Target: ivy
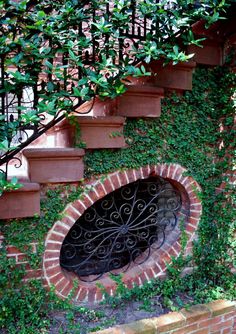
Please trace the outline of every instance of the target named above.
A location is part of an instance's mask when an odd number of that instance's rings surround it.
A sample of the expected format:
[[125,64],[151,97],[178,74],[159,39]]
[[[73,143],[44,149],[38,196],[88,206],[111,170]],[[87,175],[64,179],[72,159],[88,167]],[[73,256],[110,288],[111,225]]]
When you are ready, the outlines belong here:
[[[224,68],[198,69],[194,75],[193,92],[186,92],[183,96],[173,94],[163,100],[162,107],[162,113],[160,118],[153,120],[144,119],[128,120],[124,131],[127,143],[130,147],[117,150],[102,150],[88,152],[85,157],[87,176],[104,173],[124,168],[136,168],[149,164],[166,163],[178,163],[187,169],[189,174],[199,183],[203,190],[202,194],[203,212],[199,229],[199,240],[195,247],[194,259],[199,268],[199,272],[209,280],[217,281],[223,273],[229,272],[229,264],[235,256],[235,243],[233,239],[235,209],[233,205],[235,201],[235,191],[228,181],[230,177],[226,173],[232,173],[234,166],[235,134],[233,117],[234,109],[232,97],[235,89],[235,75]],[[215,190],[224,182],[227,186],[224,192]]]
[[[85,158],[87,179],[95,175],[106,174],[115,170],[138,167],[161,162],[178,163],[185,167],[190,175],[199,183],[202,189],[201,196],[203,211],[198,232],[198,239],[195,243],[192,258],[185,258],[182,251],[178,258],[173,258],[173,264],[168,267],[168,278],[163,281],[156,280],[131,290],[126,289],[120,278],[114,278],[119,288],[116,297],[107,299],[112,306],[117,307],[132,300],[144,300],[144,308],[148,309],[152,297],[161,293],[163,304],[175,310],[174,300],[178,299],[178,294],[188,294],[197,303],[222,298],[236,299],[235,290],[236,281],[230,270],[235,264],[235,202],[236,197],[235,190],[230,182],[230,173],[235,167],[235,138],[234,117],[236,77],[227,68],[201,69],[196,70],[193,80],[193,90],[182,95],[175,93],[168,96],[162,101],[162,115],[156,119],[128,119],[124,131],[128,147],[120,149],[87,151]],[[25,271],[25,267],[17,267],[15,263],[6,256],[5,245],[11,244],[26,252],[32,268],[40,268],[44,249],[43,244],[47,232],[60,217],[66,204],[80,197],[84,190],[82,186],[75,188],[59,186],[49,190],[42,201],[42,215],[39,217],[1,222],[1,231],[5,237],[3,246],[0,250],[2,256],[0,263],[0,326],[9,333],[22,333],[43,332],[48,333],[48,319],[44,308],[55,309],[62,307],[59,301],[53,297],[53,293],[47,293],[40,284],[30,282],[22,286],[21,281]],[[194,265],[193,273],[185,277],[181,276],[184,267],[190,263]],[[32,255],[30,243],[39,242],[38,253]],[[73,306],[66,306],[69,318],[74,319]],[[183,251],[186,246],[185,234],[182,227],[182,243]],[[224,182],[225,188],[217,191]],[[179,307],[184,306],[179,299]],[[18,309],[23,310],[19,315]]]

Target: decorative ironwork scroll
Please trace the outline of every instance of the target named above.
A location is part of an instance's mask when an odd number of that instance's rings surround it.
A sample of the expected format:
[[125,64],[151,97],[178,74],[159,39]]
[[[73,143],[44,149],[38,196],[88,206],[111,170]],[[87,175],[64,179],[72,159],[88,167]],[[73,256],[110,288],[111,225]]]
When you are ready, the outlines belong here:
[[65,239],[62,246],[60,256],[60,262],[61,266],[69,271],[73,271],[83,280],[88,281],[92,281],[101,277],[104,273],[112,271],[114,274],[118,268],[120,273],[127,271],[133,261],[136,264],[141,264],[147,260],[152,251],[160,248],[165,241],[166,235],[176,227],[177,223],[177,214],[181,207],[181,198],[179,192],[167,181],[161,178],[154,177],[144,180],[139,180],[122,187],[94,203],[77,221],[71,229]]

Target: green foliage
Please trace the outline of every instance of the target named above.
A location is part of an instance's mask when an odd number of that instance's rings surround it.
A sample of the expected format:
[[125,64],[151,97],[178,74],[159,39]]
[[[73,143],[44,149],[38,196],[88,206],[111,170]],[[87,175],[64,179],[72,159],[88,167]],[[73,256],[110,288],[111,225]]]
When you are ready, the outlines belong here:
[[14,177],[9,181],[5,179],[5,174],[0,172],[0,197],[4,191],[5,192],[18,189],[22,187],[22,184],[17,181],[19,180],[15,177]]
[[[113,307],[121,307],[132,300],[142,301],[144,310],[154,307],[150,301],[154,296],[158,296],[163,305],[172,309],[183,306],[186,302],[181,298],[181,294],[188,294],[190,302],[200,303],[219,298],[235,299],[236,283],[235,278],[230,271],[232,264],[235,260],[235,240],[233,234],[235,230],[235,190],[230,183],[228,173],[234,168],[235,160],[234,154],[235,146],[234,112],[235,102],[233,93],[236,85],[235,74],[230,73],[224,67],[214,69],[198,69],[194,76],[193,91],[183,95],[173,94],[164,99],[162,106],[162,114],[159,119],[149,120],[144,119],[128,120],[124,132],[129,147],[118,150],[99,150],[86,153],[86,176],[106,174],[115,170],[138,167],[161,162],[178,163],[185,167],[188,174],[194,177],[203,189],[199,195],[203,205],[203,212],[198,232],[198,239],[195,243],[192,258],[185,257],[186,237],[183,220],[180,222],[182,250],[178,258],[172,258],[172,265],[168,265],[168,278],[164,280],[154,280],[139,287],[128,290],[119,276],[112,276],[117,285],[117,293],[111,298],[103,291],[107,301]],[[45,304],[50,309],[67,309],[71,332],[79,326],[75,319],[77,314],[84,311],[75,309],[57,300],[51,303],[52,298],[41,287],[30,282],[23,286],[19,283],[24,273],[24,267],[15,267],[13,260],[7,259],[4,247],[0,249],[2,257],[0,263],[0,286],[1,326],[12,334],[16,328],[18,333],[47,332],[49,319],[45,314]],[[5,244],[12,244],[26,253],[33,268],[40,268],[43,249],[43,241],[47,232],[59,217],[66,204],[78,198],[83,192],[82,188],[75,189],[58,187],[48,191],[42,203],[42,216],[1,223],[1,232],[5,235]],[[182,277],[183,270],[187,264],[194,265],[193,274]],[[37,241],[40,246],[36,254],[32,255],[30,243]],[[216,191],[223,181],[226,186],[224,190]],[[89,316],[93,314],[91,310],[85,310]],[[36,309],[35,297],[40,307]],[[28,301],[24,306],[22,300]],[[15,325],[13,330],[13,320]]]
[[[11,100],[11,107],[16,108],[21,112],[17,120],[8,122],[3,115],[0,119],[0,149],[8,154],[13,148],[13,138],[19,133],[19,129],[33,127],[40,127],[43,113],[56,119],[58,115],[66,115],[74,111],[83,103],[90,100],[96,96],[113,98],[125,92],[124,80],[129,76],[141,76],[150,75],[144,65],[137,69],[135,65],[141,61],[148,63],[152,60],[161,59],[167,63],[171,61],[175,64],[180,61],[187,61],[193,55],[186,55],[186,46],[190,44],[199,44],[201,40],[195,40],[191,25],[202,18],[209,25],[220,19],[220,15],[227,6],[223,1],[207,1],[207,5],[201,1],[196,8],[191,1],[175,0],[175,7],[171,8],[164,2],[136,1],[136,14],[141,20],[148,19],[150,27],[155,27],[148,32],[145,40],[141,39],[126,51],[125,47],[126,43],[123,33],[128,28],[132,18],[132,1],[128,0],[120,1],[114,0],[114,6],[111,6],[110,0],[94,0],[85,5],[87,1],[63,0],[58,1],[46,0],[35,3],[30,0],[16,1],[5,0],[0,2],[0,45],[1,87],[0,92],[3,102],[8,95]],[[23,96],[26,90],[34,94],[33,103],[25,103]],[[94,51],[91,63],[84,61],[85,53],[88,49]],[[123,56],[120,57],[118,45],[123,46]],[[86,28],[86,33],[79,30],[82,25]],[[109,5],[109,14],[105,11]]]
[[[163,100],[162,105],[162,114],[159,119],[151,120],[142,119],[128,120],[124,131],[128,147],[120,150],[101,150],[86,153],[86,176],[128,168],[137,168],[148,164],[167,163],[178,163],[186,168],[188,172],[200,185],[202,189],[200,196],[203,207],[203,212],[198,232],[198,241],[195,242],[193,258],[193,264],[197,266],[197,270],[194,274],[196,279],[202,282],[224,286],[232,277],[230,273],[230,264],[235,266],[235,243],[234,232],[236,228],[235,221],[235,188],[229,183],[230,175],[235,168],[235,131],[234,127],[235,97],[236,75],[231,73],[225,68],[217,68],[215,69],[198,69],[194,75],[193,91],[184,93],[184,96],[173,94]],[[172,276],[179,277],[179,268],[191,260],[182,256],[177,260],[173,258]],[[223,182],[226,186],[224,190],[216,191]],[[182,282],[179,278],[177,284]],[[193,287],[197,288],[197,284]]]
[[18,266],[17,268],[13,259],[8,259],[4,246],[1,250],[0,273],[1,271],[0,282],[0,328],[7,328],[9,333],[26,334],[35,333],[36,330],[41,330],[41,333],[46,333],[46,329],[48,325],[48,321],[46,319],[45,301],[47,298],[48,294],[40,281],[33,281],[26,283],[26,287],[22,284],[22,280],[25,274],[25,270],[24,266]]

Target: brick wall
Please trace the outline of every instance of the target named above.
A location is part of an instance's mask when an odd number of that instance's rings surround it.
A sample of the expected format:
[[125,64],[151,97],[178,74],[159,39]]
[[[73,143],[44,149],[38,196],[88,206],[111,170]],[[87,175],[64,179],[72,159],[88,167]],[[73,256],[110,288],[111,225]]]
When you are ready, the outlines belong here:
[[[35,278],[39,279],[42,278],[45,285],[49,287],[53,285],[58,296],[65,299],[71,291],[74,285],[75,275],[65,271],[60,265],[60,252],[63,241],[70,229],[88,207],[89,207],[95,202],[109,193],[121,187],[138,179],[144,179],[155,175],[163,177],[173,184],[179,191],[181,195],[182,206],[179,215],[186,223],[186,231],[188,239],[186,253],[191,253],[192,249],[192,242],[196,236],[195,232],[197,228],[201,213],[201,203],[196,193],[200,188],[193,178],[185,175],[186,170],[177,164],[158,164],[153,166],[149,166],[123,171],[119,171],[107,175],[106,178],[90,180],[88,184],[84,184],[86,190],[81,198],[68,205],[64,211],[61,219],[55,223],[51,230],[47,234],[45,242],[45,250],[42,262],[42,267],[37,270],[33,270],[27,262],[27,256],[13,245],[7,247],[8,256],[15,259],[17,265],[26,264],[27,275],[25,279]],[[123,275],[124,283],[130,288],[135,284],[140,285],[149,280],[155,277],[161,277],[165,276],[166,270],[166,264],[171,262],[171,256],[175,257],[179,255],[181,249],[180,242],[180,231],[178,227],[167,236],[165,242],[160,249],[154,250],[149,258],[141,265],[131,264],[129,270]],[[75,292],[74,297],[75,302],[95,303],[100,301],[103,297],[102,293],[97,287],[95,282],[88,283],[80,281],[79,286]],[[111,296],[116,288],[115,282],[111,280],[107,272],[99,281],[104,287]],[[32,253],[37,253],[37,242],[31,244],[32,249]]]
[[218,300],[204,305],[195,305],[187,310],[184,309],[179,312],[174,312],[155,318],[146,319],[123,325],[110,328],[96,332],[98,334],[157,334],[161,333],[166,334],[236,334],[236,303],[234,302],[222,300]]
[[[124,171],[120,171],[107,175],[105,179],[95,180],[87,185],[88,189],[81,198],[71,203],[66,207],[60,220],[56,222],[48,234],[45,243],[45,251],[43,261],[43,271],[46,284],[55,287],[55,293],[62,298],[66,298],[72,289],[75,278],[73,274],[65,271],[60,265],[60,252],[63,241],[69,231],[84,212],[88,208],[95,202],[106,195],[115,190],[138,179],[144,179],[155,175],[163,177],[173,184],[181,192],[182,207],[179,216],[184,218],[186,225],[185,227],[188,240],[187,245],[187,253],[192,252],[192,245],[193,241],[196,236],[196,231],[201,214],[202,209],[200,200],[196,193],[201,189],[194,179],[186,175],[186,169],[177,164],[158,164],[153,166],[149,166]],[[141,265],[131,264],[128,271],[123,274],[123,281],[128,287],[132,287],[134,284],[141,285],[146,281],[150,281],[153,277],[164,277],[167,268],[166,264],[171,262],[171,256],[177,257],[181,250],[180,241],[180,230],[177,229],[167,236],[165,242],[161,248],[153,251],[147,260]],[[75,302],[94,303],[99,302],[103,297],[101,292],[97,287],[95,282],[88,283],[81,281],[74,295]],[[113,295],[116,285],[114,281],[110,278],[108,273],[98,280],[106,289],[109,294]]]

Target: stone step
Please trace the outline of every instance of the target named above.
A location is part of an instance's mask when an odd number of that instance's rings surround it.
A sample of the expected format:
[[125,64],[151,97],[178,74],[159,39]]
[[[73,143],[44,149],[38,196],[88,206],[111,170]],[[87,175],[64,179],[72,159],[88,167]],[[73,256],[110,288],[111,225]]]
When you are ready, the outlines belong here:
[[[73,125],[67,119],[60,123],[55,129],[56,143],[58,144],[62,143],[69,148],[79,142],[84,143],[86,149],[114,148],[118,148],[125,147],[126,145],[123,133],[125,118],[118,116],[101,116],[97,117],[87,116],[80,116],[74,115]],[[80,132],[80,138],[76,138],[76,122],[79,126]]]
[[31,217],[36,214],[40,215],[40,187],[38,183],[32,183],[22,183],[22,187],[16,190],[5,192],[0,198],[0,219],[5,219],[20,218]]
[[221,66],[223,63],[223,50],[222,46],[219,42],[215,41],[208,40],[202,42],[203,47],[199,47],[195,45],[192,45],[187,48],[189,54],[190,54],[194,53],[194,57],[192,59],[197,63],[202,65],[213,66]]
[[29,179],[33,182],[37,182],[42,184],[47,183],[59,183],[76,182],[83,178],[84,174],[84,168],[83,157],[85,153],[83,149],[73,148],[32,148],[26,149],[23,152],[28,161]]
[[158,61],[154,61],[149,64],[148,68],[156,75],[151,76],[147,83],[151,83],[155,86],[163,88],[166,90],[183,91],[188,90],[192,90],[192,75],[193,71],[197,64],[193,61],[179,63],[175,65],[171,64],[164,66],[162,62]]
[[115,114],[117,115],[129,117],[159,117],[161,113],[161,100],[164,96],[164,90],[161,88],[150,86],[145,85],[141,86],[135,85],[133,86],[129,86],[127,92],[117,98],[117,108]]

